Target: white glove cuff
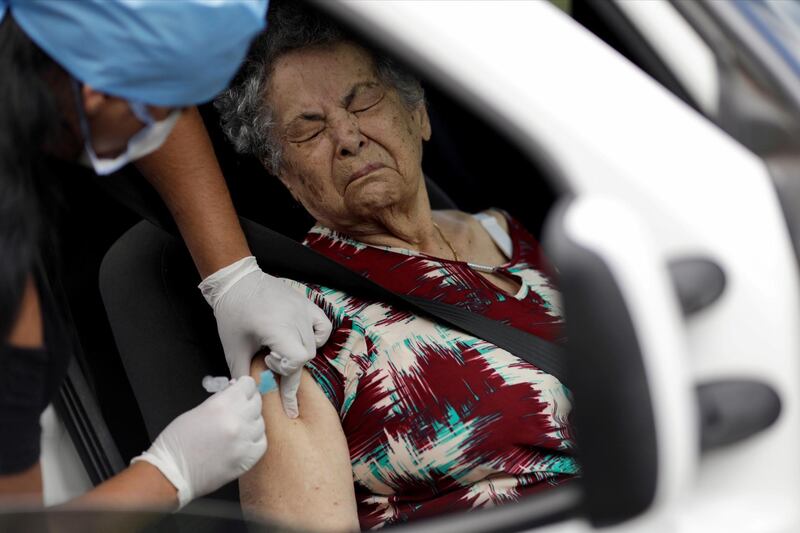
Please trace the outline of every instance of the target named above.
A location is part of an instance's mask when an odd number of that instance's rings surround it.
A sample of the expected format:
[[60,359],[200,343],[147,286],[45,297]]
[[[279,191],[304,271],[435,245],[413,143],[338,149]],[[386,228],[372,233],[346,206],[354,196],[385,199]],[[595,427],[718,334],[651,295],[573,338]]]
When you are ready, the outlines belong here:
[[221,269],[202,280],[198,287],[211,307],[214,308],[217,302],[231,287],[245,276],[260,269],[254,256],[247,256]]
[[163,460],[156,455],[148,451],[146,451],[131,460],[131,464],[141,461],[147,462],[157,468],[177,490],[178,504],[178,511],[191,501],[192,497],[191,491],[188,483],[178,469],[172,462]]

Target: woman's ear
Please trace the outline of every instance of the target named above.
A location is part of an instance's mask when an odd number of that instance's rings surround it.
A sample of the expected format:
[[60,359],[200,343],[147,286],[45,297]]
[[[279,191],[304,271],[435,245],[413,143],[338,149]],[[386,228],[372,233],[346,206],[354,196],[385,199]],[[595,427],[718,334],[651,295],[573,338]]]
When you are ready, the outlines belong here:
[[283,172],[279,171],[278,173],[278,177],[281,182],[292,195],[294,197],[295,195],[293,189],[290,184],[285,178]]
[[[274,174],[289,192],[295,201],[299,201],[295,192],[292,187],[290,182],[287,178],[285,168],[281,165],[274,173]],[[272,173],[269,168],[267,167],[268,172]]]
[[420,129],[421,136],[424,141],[430,140],[432,132],[429,117],[427,112],[427,108],[424,102],[417,105],[417,109],[413,112],[415,121],[417,121],[418,126]]
[[281,181],[287,189],[290,194],[294,200],[296,202],[301,205],[302,205],[302,203],[296,191],[290,186],[288,182],[282,179],[281,180]]
[[91,117],[99,114],[109,102],[110,97],[104,93],[97,91],[87,84],[81,86],[81,93],[84,110],[86,116]]

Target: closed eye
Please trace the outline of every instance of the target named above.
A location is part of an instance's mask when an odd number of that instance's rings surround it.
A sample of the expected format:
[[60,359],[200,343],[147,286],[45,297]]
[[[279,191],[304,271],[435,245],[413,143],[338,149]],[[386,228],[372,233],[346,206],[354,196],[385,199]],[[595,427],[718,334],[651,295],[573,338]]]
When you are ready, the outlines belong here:
[[381,95],[381,98],[374,102],[358,109],[353,109],[352,112],[354,113],[358,113],[366,111],[377,105],[381,101],[383,97]]
[[360,113],[368,110],[374,107],[380,103],[384,97],[385,92],[381,86],[375,85],[371,85],[363,88],[357,92],[348,106],[348,110],[352,113]]
[[320,135],[324,130],[324,128],[322,128],[307,136],[303,137],[299,139],[291,139],[290,142],[298,144],[307,142],[312,140]]

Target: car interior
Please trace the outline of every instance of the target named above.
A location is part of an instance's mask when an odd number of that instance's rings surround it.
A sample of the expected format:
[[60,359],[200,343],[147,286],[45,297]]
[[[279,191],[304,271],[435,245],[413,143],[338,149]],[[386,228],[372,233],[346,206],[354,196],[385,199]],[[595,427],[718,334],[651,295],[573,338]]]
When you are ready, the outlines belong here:
[[[227,372],[211,311],[196,288],[199,277],[167,211],[158,196],[132,165],[112,176],[98,177],[79,165],[57,163],[51,187],[57,190],[58,205],[53,206],[59,229],[52,252],[61,273],[53,283],[56,293],[66,301],[75,334],[75,357],[66,382],[55,405],[70,434],[93,484],[112,476],[149,445],[152,439],[177,415],[202,401],[206,395],[199,383],[204,375],[223,375]],[[533,161],[515,146],[514,142],[431,80],[422,79],[434,136],[425,146],[423,164],[435,208],[455,207],[472,213],[491,207],[504,208],[539,238],[546,215],[557,199],[557,184],[544,161]],[[279,183],[254,158],[237,155],[222,133],[213,103],[199,106],[238,213],[249,236],[266,228],[299,242],[314,222]],[[554,2],[622,52],[631,51],[601,14],[602,6],[592,1]],[[210,497],[236,501],[238,492],[235,482]],[[652,70],[652,63],[634,54],[631,58]],[[549,512],[550,522],[559,513]]]
[[[53,240],[53,286],[57,296],[64,299],[75,334],[74,360],[55,406],[66,426],[92,482],[96,484],[124,468],[177,415],[201,402],[206,395],[199,383],[204,375],[225,375],[227,371],[212,312],[197,289],[200,279],[163,203],[132,165],[112,176],[99,177],[77,164],[55,163],[51,187],[57,191],[57,201],[51,210],[59,229]],[[434,135],[424,148],[423,164],[434,208],[456,207],[471,213],[498,206],[522,222],[534,235],[540,238],[544,222],[559,196],[559,182],[544,159],[534,160],[515,145],[514,141],[431,79],[422,79]],[[277,181],[254,158],[237,155],[222,133],[217,112],[211,103],[199,107],[237,210],[254,251],[270,254],[262,238],[265,234],[300,242],[314,221]],[[514,528],[552,522],[570,515],[579,501],[574,494],[561,491],[525,504],[528,518],[505,517]],[[632,47],[618,36],[626,34],[602,16],[601,2],[575,0],[556,4],[624,53]],[[669,87],[668,73],[658,73],[655,61],[638,53],[625,54]],[[459,523],[458,531],[494,529],[499,524],[496,512],[490,518],[475,517],[468,528]],[[274,275],[303,277],[305,269],[287,260]],[[237,502],[238,488],[234,482],[209,497]]]

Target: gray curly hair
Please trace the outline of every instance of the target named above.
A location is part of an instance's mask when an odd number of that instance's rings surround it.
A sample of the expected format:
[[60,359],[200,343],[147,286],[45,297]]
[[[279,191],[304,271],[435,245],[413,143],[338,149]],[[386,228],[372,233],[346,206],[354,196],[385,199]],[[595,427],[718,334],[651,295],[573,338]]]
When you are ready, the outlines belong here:
[[[302,6],[295,1],[271,2],[268,18],[268,29],[257,37],[243,66],[230,88],[217,97],[214,104],[220,114],[223,131],[239,153],[254,155],[270,173],[277,174],[282,162],[282,145],[275,132],[274,112],[268,104],[267,91],[276,60],[287,53],[302,48],[328,45],[344,41],[357,42],[344,29],[325,16]],[[364,47],[373,56],[377,77],[388,87],[392,87],[397,91],[405,105],[410,109],[424,103],[424,92],[418,80],[390,59]]]

